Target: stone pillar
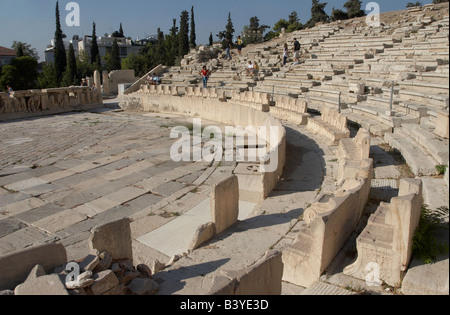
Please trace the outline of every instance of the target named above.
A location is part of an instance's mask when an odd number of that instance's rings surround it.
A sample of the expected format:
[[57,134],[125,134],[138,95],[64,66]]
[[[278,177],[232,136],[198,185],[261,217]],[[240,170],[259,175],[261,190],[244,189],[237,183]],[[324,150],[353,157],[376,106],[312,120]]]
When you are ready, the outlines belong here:
[[104,95],[108,95],[110,94],[109,83],[109,75],[107,71],[105,69],[102,74],[103,82],[103,93]]
[[239,187],[237,175],[233,175],[216,184],[212,189],[211,198],[211,204],[210,208],[211,212],[211,220],[215,225],[217,234],[221,233],[232,225],[237,221],[239,213]]
[[95,70],[94,73],[94,80],[95,88],[100,91],[101,89],[101,79],[100,74],[98,70]]
[[446,139],[450,138],[449,137],[449,111],[447,110],[440,110],[436,111],[437,115],[436,122],[435,134]]

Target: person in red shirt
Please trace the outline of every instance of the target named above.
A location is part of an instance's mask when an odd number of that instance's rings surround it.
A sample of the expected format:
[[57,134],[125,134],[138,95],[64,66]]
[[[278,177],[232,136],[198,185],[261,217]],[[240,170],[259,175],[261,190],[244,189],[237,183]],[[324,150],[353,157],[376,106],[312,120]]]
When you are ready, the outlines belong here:
[[201,72],[199,73],[202,75],[203,85],[204,88],[207,88],[207,83],[209,76],[209,71],[208,71],[206,66],[203,66],[203,68]]

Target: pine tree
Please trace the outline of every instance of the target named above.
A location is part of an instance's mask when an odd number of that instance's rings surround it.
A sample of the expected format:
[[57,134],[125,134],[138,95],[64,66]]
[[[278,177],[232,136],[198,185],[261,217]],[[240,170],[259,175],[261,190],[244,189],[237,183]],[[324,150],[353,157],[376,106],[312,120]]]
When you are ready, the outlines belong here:
[[189,14],[186,10],[181,13],[180,22],[180,28],[178,37],[179,43],[179,52],[178,50],[179,57],[183,57],[185,55],[189,53]]
[[319,3],[319,0],[312,0],[311,17],[307,24],[308,27],[313,27],[318,23],[322,22],[323,23],[328,23],[330,19],[328,15],[325,11],[325,6],[326,8],[327,3]]
[[94,21],[93,26],[92,39],[90,52],[91,54],[91,64],[93,64],[99,61],[100,59],[100,55],[97,41],[96,30],[96,25]]
[[192,6],[191,11],[191,16],[190,33],[190,42],[189,42],[191,50],[197,46],[196,43],[196,32],[195,27],[194,10],[194,6]]
[[64,73],[66,69],[67,61],[65,48],[63,40],[66,36],[63,33],[61,28],[60,19],[59,3],[57,0],[56,9],[56,20],[55,43],[55,53],[54,53],[56,81],[60,84]]
[[67,86],[73,85],[77,85],[78,84],[77,69],[76,59],[74,49],[72,44],[70,44],[69,49],[67,55],[67,65],[66,70],[64,75],[63,84]]
[[220,32],[217,35],[222,42],[222,48],[226,49],[226,41],[227,39],[231,41],[232,43],[234,32],[235,32],[233,23],[231,19],[231,12],[229,12],[228,17],[227,24],[225,30],[225,31]]
[[360,17],[365,16],[365,12],[361,9],[361,6],[362,2],[358,0],[348,0],[344,5],[344,6],[347,10],[348,17],[351,19],[352,18]]

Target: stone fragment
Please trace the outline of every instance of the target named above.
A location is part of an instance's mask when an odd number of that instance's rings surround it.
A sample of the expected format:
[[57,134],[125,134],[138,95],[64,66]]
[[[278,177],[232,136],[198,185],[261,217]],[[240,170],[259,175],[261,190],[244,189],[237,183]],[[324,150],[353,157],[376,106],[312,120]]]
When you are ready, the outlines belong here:
[[159,286],[155,280],[147,278],[136,278],[138,279],[134,279],[128,286],[128,290],[129,289],[132,295],[152,295],[156,294],[159,290]]
[[91,231],[91,235],[89,239],[89,245],[91,249],[95,249],[101,252],[107,252],[111,253],[113,260],[124,259],[128,259],[132,260],[132,247],[131,236],[130,221],[127,217],[119,220],[102,225],[95,228]]
[[197,230],[189,246],[189,250],[193,251],[194,250],[198,248],[203,244],[207,242],[213,238],[215,234],[215,224],[212,222],[208,222],[208,223],[201,225]]
[[80,265],[80,269],[86,271],[92,271],[96,268],[100,261],[99,257],[97,255],[93,255],[91,254],[86,257],[83,260],[79,265]]
[[48,275],[35,278],[27,279],[27,281],[17,286],[14,291],[15,295],[39,295],[43,296],[50,295],[48,296],[59,295],[68,295],[67,291],[59,276],[55,274],[50,274],[52,275]]
[[147,265],[143,264],[139,264],[137,267],[137,269],[143,276],[151,278],[152,276],[152,272],[150,268]]
[[111,270],[107,270],[93,275],[94,282],[91,287],[91,289],[94,295],[101,295],[115,287],[119,284],[119,280]]
[[125,272],[123,276],[122,277],[121,281],[126,285],[127,285],[133,280],[141,276],[141,273],[139,271],[135,270],[136,271],[131,271]]
[[100,260],[98,264],[94,270],[97,273],[106,270],[111,266],[112,260],[112,256],[110,253],[104,252],[99,255]]
[[165,269],[166,267],[166,265],[157,260],[154,260],[150,268],[152,272],[152,274],[155,274]]

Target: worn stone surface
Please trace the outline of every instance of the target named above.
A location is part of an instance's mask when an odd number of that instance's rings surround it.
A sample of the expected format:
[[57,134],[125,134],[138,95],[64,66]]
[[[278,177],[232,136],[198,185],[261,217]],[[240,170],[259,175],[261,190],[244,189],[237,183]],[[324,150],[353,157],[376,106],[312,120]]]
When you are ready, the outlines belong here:
[[43,276],[35,278],[29,279],[24,283],[17,286],[14,291],[15,295],[48,295],[52,296],[55,295],[69,295],[64,285],[61,281],[58,275],[54,274],[50,274],[52,275]]
[[211,219],[215,226],[215,230],[217,234],[221,233],[232,225],[237,221],[239,213],[239,184],[237,176],[232,176],[226,179],[225,179],[213,186],[211,194]]

